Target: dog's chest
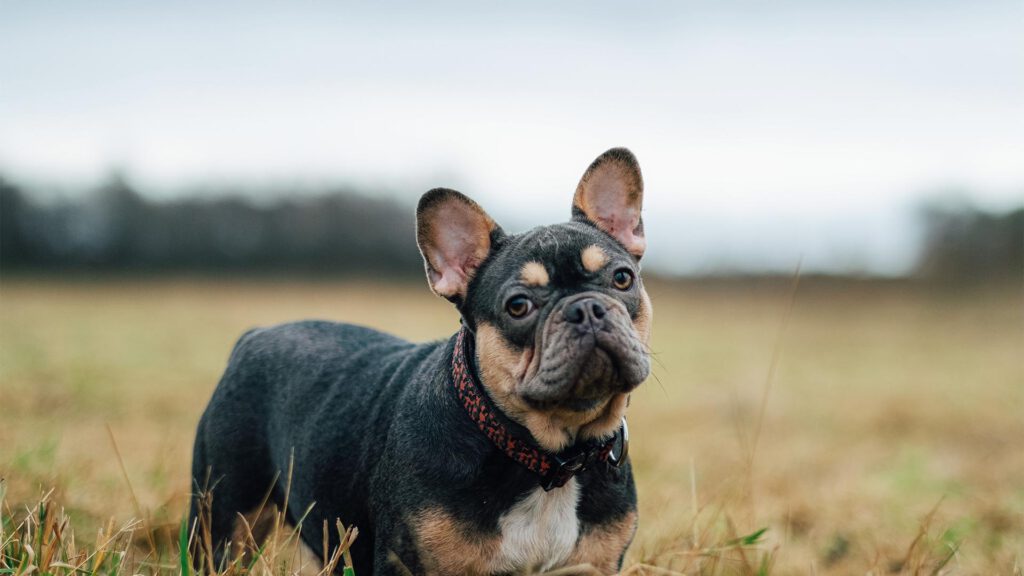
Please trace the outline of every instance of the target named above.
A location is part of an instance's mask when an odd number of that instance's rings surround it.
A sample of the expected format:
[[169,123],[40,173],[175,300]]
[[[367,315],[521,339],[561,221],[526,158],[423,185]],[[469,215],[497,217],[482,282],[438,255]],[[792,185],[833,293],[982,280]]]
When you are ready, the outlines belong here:
[[577,515],[577,508],[580,492],[576,479],[571,479],[565,486],[546,492],[539,486],[528,493],[499,518],[501,537],[500,549],[492,565],[494,572],[507,572],[544,571],[560,565],[571,555],[579,536],[579,523]]

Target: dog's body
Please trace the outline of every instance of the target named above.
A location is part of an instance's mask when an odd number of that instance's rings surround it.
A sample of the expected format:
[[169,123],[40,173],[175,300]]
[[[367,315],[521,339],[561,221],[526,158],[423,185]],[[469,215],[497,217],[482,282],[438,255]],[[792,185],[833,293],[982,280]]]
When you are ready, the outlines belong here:
[[[418,211],[419,239],[432,289],[458,305],[465,329],[447,341],[417,345],[362,327],[324,322],[304,322],[250,331],[236,345],[226,371],[200,423],[194,451],[193,477],[198,487],[213,487],[210,532],[219,557],[242,539],[238,518],[259,508],[267,492],[293,525],[301,522],[303,542],[322,556],[325,519],[331,548],[338,546],[335,518],[360,529],[352,551],[356,573],[502,574],[530,572],[587,563],[606,573],[617,571],[636,527],[636,495],[629,461],[622,462],[624,414],[629,394],[649,372],[646,348],[652,310],[637,273],[644,246],[639,215],[643,184],[631,153],[617,148],[598,158],[584,177],[574,201],[574,220],[509,237],[473,202],[453,191],[435,190],[425,194]],[[585,452],[586,467],[556,479],[545,463],[559,462]],[[288,498],[282,478],[293,464]]]

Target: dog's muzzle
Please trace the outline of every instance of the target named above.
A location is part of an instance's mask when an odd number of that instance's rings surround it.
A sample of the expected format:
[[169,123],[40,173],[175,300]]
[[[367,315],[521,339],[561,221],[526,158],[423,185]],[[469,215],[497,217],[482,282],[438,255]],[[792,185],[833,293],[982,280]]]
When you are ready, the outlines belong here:
[[637,387],[649,374],[649,358],[624,305],[611,297],[594,291],[566,298],[553,309],[537,336],[539,364],[533,377],[523,382],[520,392],[524,399],[539,408],[557,406],[575,410],[587,410],[599,404],[613,394],[628,392]]

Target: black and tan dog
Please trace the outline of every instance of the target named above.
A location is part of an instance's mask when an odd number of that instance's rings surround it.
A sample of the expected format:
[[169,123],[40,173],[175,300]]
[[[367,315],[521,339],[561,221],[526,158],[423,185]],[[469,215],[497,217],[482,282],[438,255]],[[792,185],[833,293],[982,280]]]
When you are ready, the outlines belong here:
[[[588,168],[575,192],[571,221],[513,235],[505,233],[476,203],[456,191],[435,188],[423,196],[417,209],[417,238],[432,291],[454,303],[462,317],[462,330],[446,341],[417,345],[367,328],[314,320],[251,331],[242,337],[198,427],[192,475],[197,486],[213,485],[210,530],[219,558],[232,549],[239,517],[258,508],[272,484],[271,498],[294,524],[313,505],[302,524],[301,539],[320,555],[325,521],[339,518],[361,530],[352,552],[357,574],[510,574],[588,563],[605,574],[617,571],[637,525],[635,485],[626,452],[625,414],[629,395],[649,374],[648,346],[652,309],[638,272],[646,243],[641,219],[642,177],[634,155],[622,148],[606,151]],[[277,474],[294,465],[289,498]],[[337,546],[337,535],[330,529],[330,546]]]

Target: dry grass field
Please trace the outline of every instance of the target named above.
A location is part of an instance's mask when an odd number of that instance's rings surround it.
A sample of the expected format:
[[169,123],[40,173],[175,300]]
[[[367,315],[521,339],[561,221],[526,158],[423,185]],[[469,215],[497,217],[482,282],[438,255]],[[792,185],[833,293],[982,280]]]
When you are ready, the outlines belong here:
[[[859,574],[899,573],[1020,574],[1024,559],[1024,305],[1019,286],[951,293],[900,283],[845,283],[803,280],[787,316],[790,288],[786,282],[653,283],[649,286],[655,309],[656,374],[633,397],[629,419],[641,506],[640,529],[627,560],[689,573]],[[327,318],[367,324],[414,339],[444,338],[458,328],[455,312],[422,284],[388,285],[354,282],[168,280],[82,281],[6,279],[0,285],[0,475],[6,480],[6,504],[16,516],[52,488],[51,501],[65,508],[81,541],[89,542],[110,517],[119,524],[139,515],[120,466],[121,460],[148,526],[174,535],[186,505],[193,430],[235,340],[247,327],[307,318]],[[737,553],[728,553],[742,536],[751,536]]]

